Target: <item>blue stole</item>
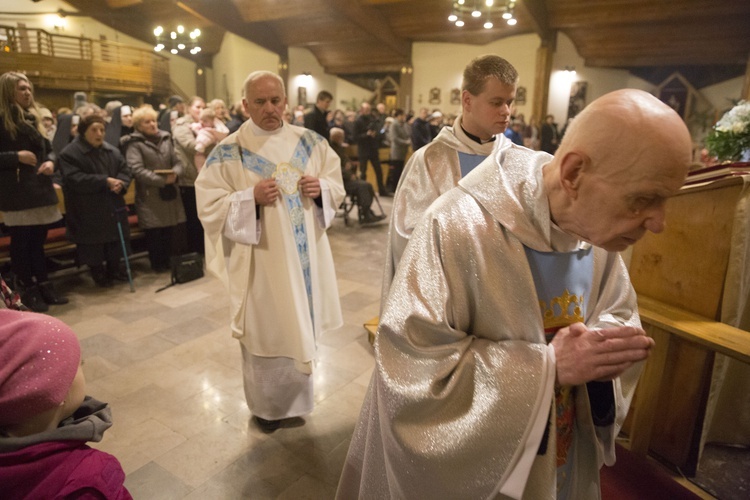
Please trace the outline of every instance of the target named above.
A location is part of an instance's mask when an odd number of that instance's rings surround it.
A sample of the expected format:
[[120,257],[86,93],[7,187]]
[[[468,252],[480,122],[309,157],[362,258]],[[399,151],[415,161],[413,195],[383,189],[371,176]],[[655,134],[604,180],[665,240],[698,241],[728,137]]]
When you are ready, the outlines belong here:
[[463,178],[484,160],[488,157],[487,156],[471,154],[458,151],[459,164],[460,162],[461,177]]
[[[314,323],[311,270],[308,240],[303,207],[301,197],[298,190],[289,195],[281,188],[280,193],[289,213],[292,231],[305,283],[311,319]],[[208,167],[213,163],[228,160],[239,160],[244,168],[253,172],[265,179],[271,178],[276,171],[277,164],[259,155],[244,148],[238,142],[234,144],[222,144],[215,147],[207,159],[204,169]],[[319,134],[309,131],[305,131],[298,143],[289,162],[290,166],[302,175],[309,160],[313,149],[323,139]]]
[[[590,297],[593,278],[593,248],[568,252],[541,252],[524,247],[535,285],[546,338],[548,344],[559,329],[577,322],[584,322],[586,316],[585,305]],[[574,387],[555,385],[557,447],[556,454],[558,499],[567,499],[570,488],[573,462],[570,455],[574,452],[574,430],[575,424]],[[543,445],[546,449],[546,434]]]

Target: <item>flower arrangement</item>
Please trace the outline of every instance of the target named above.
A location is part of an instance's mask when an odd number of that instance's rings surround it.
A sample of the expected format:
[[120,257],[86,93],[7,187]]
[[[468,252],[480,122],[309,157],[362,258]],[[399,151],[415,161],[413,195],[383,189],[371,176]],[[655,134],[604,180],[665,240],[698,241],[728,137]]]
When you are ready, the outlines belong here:
[[712,129],[706,139],[706,144],[710,154],[717,157],[720,162],[750,161],[750,101],[740,100],[732,109],[725,113]]

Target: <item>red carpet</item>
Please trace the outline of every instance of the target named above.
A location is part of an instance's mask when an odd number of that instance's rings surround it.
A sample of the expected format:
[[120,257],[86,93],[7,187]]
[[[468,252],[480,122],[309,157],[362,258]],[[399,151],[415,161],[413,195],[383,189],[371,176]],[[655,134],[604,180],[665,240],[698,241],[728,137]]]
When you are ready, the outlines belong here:
[[673,480],[668,474],[644,458],[638,456],[617,444],[617,461],[613,467],[603,466],[600,474],[601,478],[602,500],[690,500],[701,498]]

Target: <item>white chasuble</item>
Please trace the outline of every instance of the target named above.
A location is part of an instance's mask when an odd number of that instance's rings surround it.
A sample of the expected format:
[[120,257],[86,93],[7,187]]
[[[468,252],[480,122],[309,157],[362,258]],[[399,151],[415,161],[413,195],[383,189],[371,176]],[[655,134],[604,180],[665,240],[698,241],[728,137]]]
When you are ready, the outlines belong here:
[[[342,320],[333,260],[326,232],[344,195],[338,156],[321,136],[306,129],[285,124],[274,132],[263,131],[249,119],[239,130],[217,145],[209,156],[195,185],[199,214],[205,230],[207,269],[225,283],[229,290],[232,334],[240,339],[250,355],[264,357],[287,357],[302,363],[310,363],[315,357],[317,334],[340,327]],[[254,197],[254,188],[262,179],[275,178],[281,194],[273,205],[257,206]],[[322,206],[301,194],[296,187],[302,174],[320,178]]]

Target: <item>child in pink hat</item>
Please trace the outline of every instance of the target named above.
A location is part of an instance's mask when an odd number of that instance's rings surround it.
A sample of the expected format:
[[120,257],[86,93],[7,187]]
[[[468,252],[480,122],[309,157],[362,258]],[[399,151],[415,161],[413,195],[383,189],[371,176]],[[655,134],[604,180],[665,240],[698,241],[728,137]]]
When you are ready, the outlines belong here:
[[3,499],[42,498],[68,498],[88,495],[92,498],[125,499],[132,498],[124,486],[125,473],[115,457],[85,445],[87,441],[100,441],[104,431],[112,425],[110,410],[107,405],[85,395],[85,380],[80,365],[80,346],[74,332],[61,321],[42,314],[0,308],[0,482]]

